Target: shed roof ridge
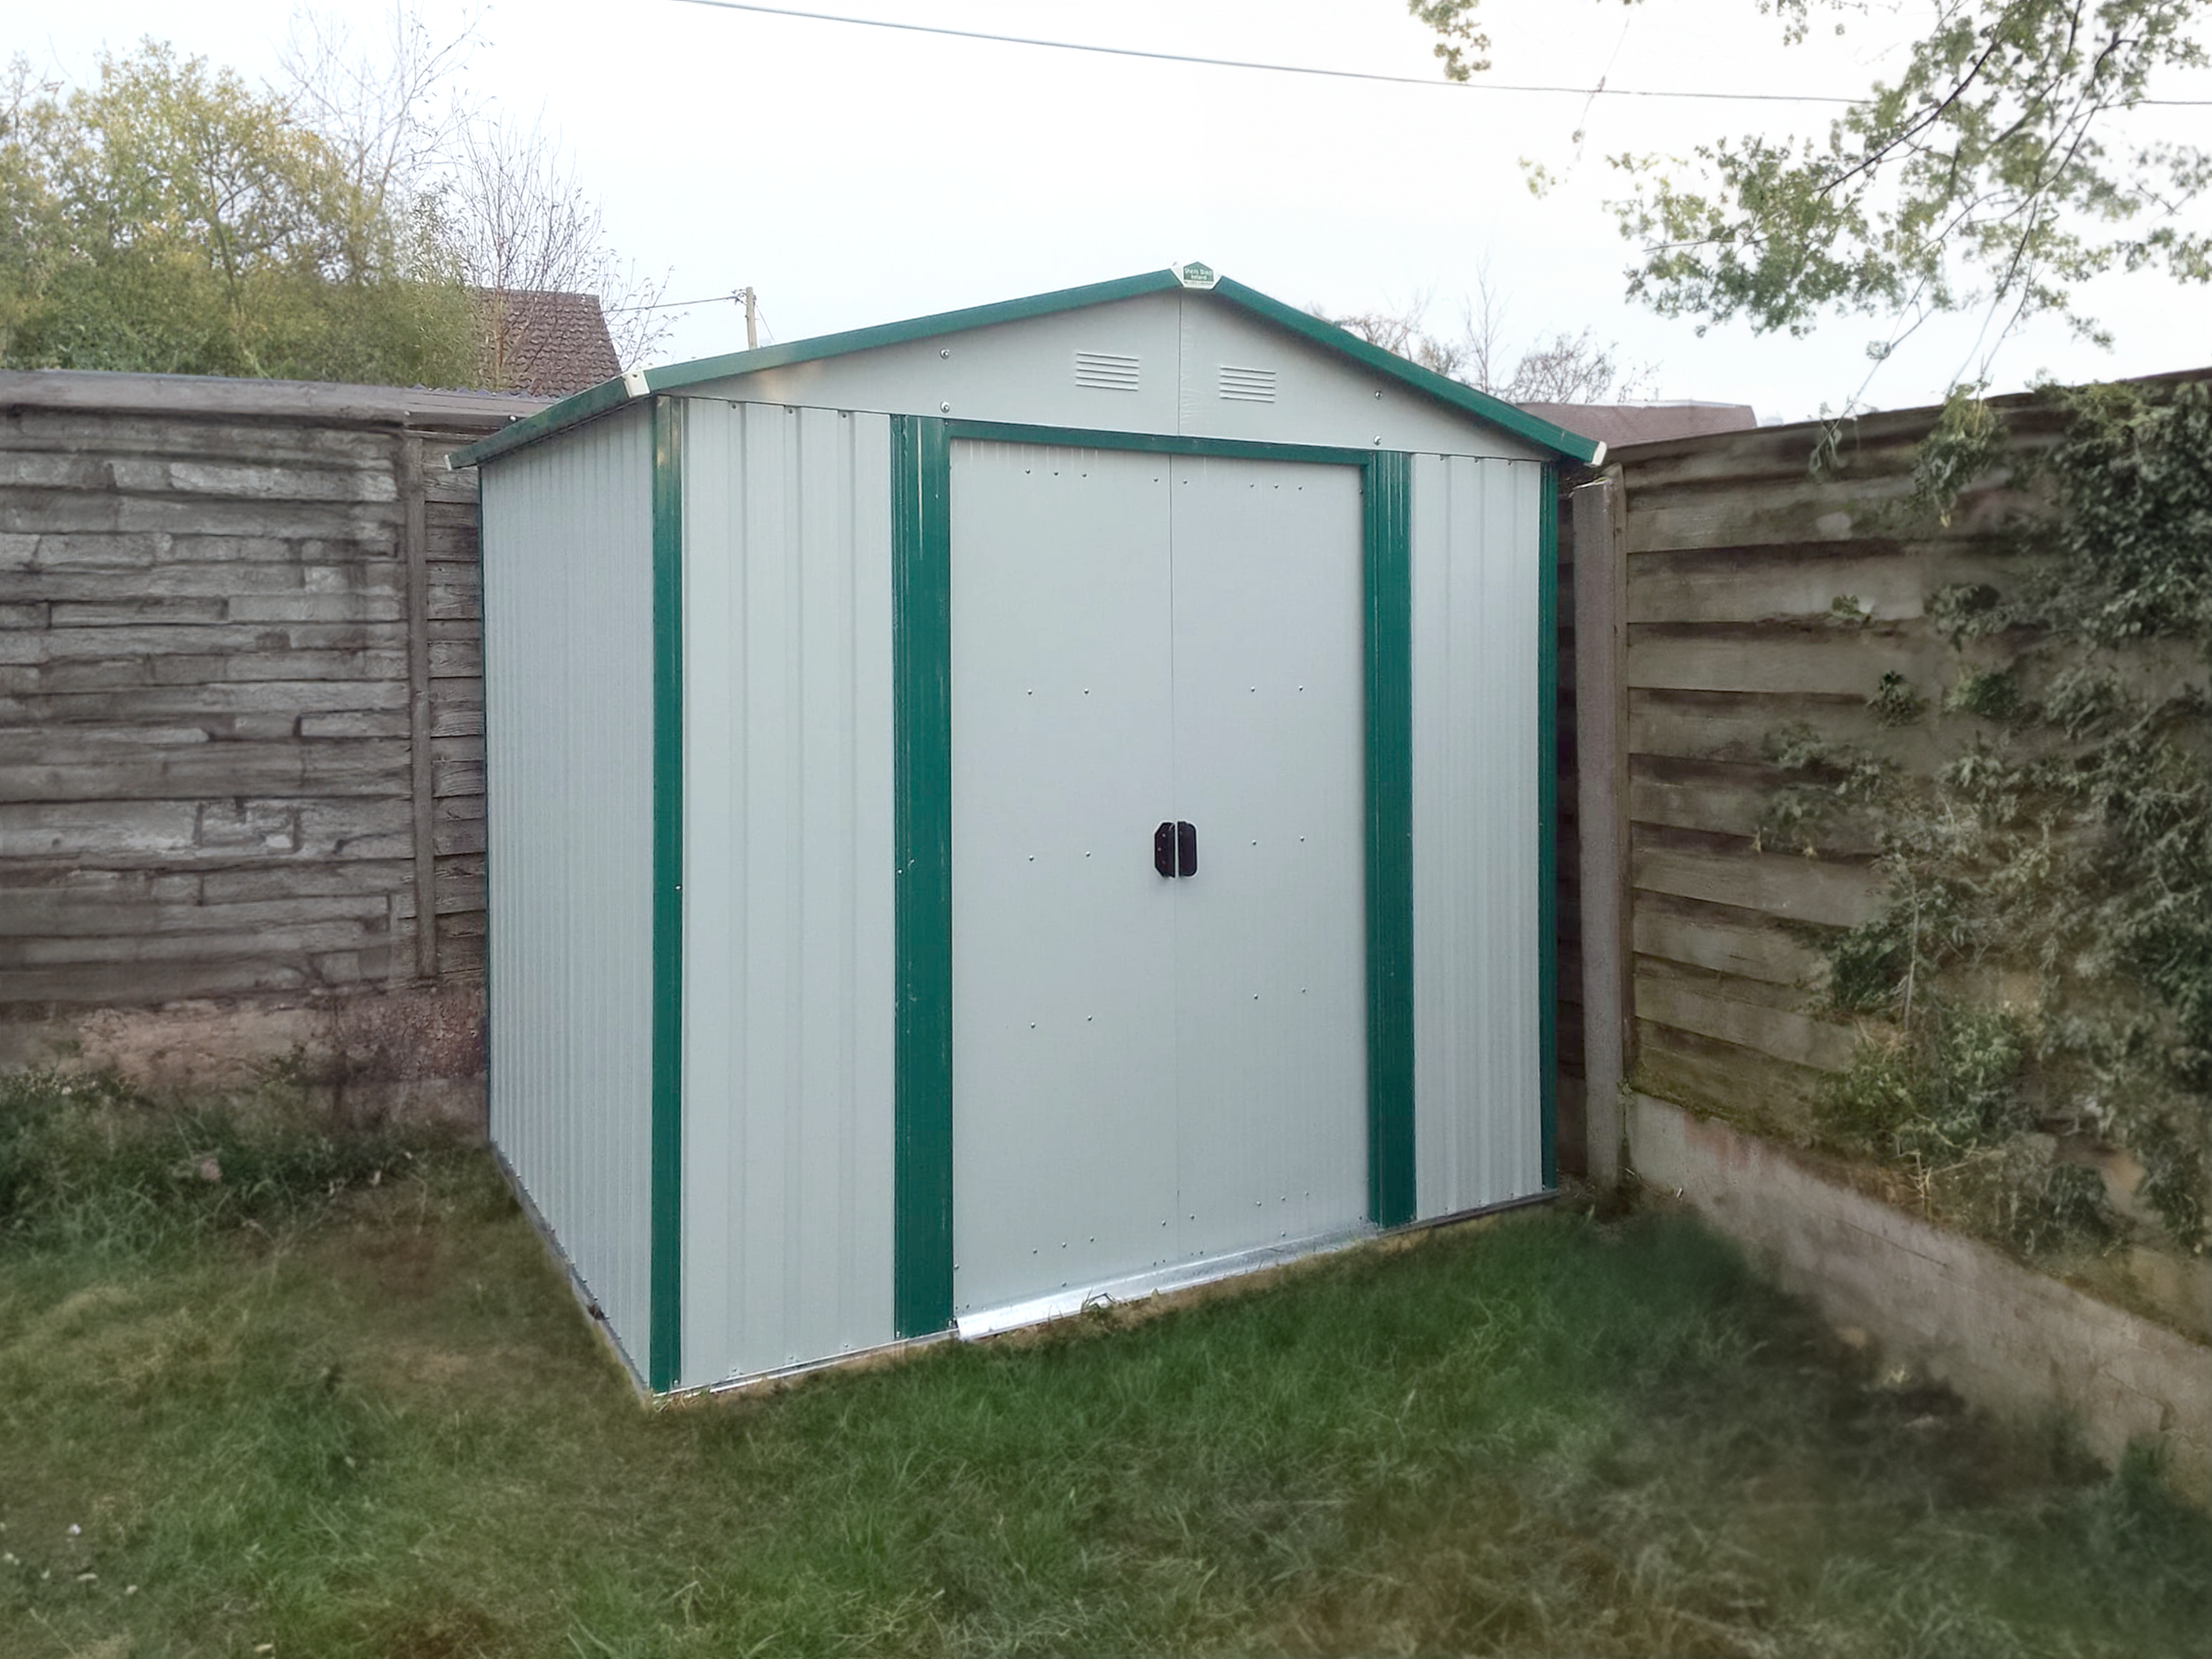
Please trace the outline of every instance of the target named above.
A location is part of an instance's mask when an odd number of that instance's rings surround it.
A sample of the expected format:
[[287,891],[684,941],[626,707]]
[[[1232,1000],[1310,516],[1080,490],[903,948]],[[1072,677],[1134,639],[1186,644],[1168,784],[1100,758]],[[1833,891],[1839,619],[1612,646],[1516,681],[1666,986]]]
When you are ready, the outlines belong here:
[[[1394,380],[1440,404],[1473,416],[1563,459],[1588,465],[1602,461],[1605,446],[1399,356],[1329,323],[1224,276],[1209,289],[1188,289],[1174,269],[1163,268],[1133,276],[643,370],[646,393],[668,394],[750,374],[1170,291],[1224,302]],[[580,392],[451,457],[454,467],[475,465],[606,413],[639,395],[635,379],[617,378]]]

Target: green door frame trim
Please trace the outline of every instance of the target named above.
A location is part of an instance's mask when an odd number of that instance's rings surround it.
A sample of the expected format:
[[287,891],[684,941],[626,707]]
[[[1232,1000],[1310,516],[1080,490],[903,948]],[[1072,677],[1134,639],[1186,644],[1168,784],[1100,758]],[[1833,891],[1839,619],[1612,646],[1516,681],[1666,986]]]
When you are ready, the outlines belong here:
[[681,1376],[683,1045],[683,599],[684,574],[682,446],[684,414],[680,400],[658,397],[653,403],[651,470],[653,690],[652,998],[647,1382],[655,1394],[671,1391]]
[[1538,622],[1538,814],[1539,948],[1538,951],[1541,1179],[1546,1192],[1559,1186],[1557,1136],[1559,957],[1557,860],[1559,774],[1559,468],[1547,463],[1542,469],[1540,492]]
[[1369,1217],[1379,1227],[1403,1226],[1416,1216],[1414,988],[1412,820],[1412,635],[1411,504],[1412,457],[1403,453],[1377,452],[1369,458],[1363,477],[1364,625],[1369,1121]]
[[951,451],[945,420],[927,416],[891,416],[895,933],[894,1332],[900,1339],[933,1334],[953,1323],[951,691]]
[[951,952],[951,462],[954,440],[1354,466],[1362,471],[1368,1028],[1369,1219],[1381,1228],[1409,1224],[1415,1216],[1412,869],[1410,455],[1389,452],[896,416],[892,416],[896,945],[894,1311],[898,1338],[933,1335],[953,1324]]

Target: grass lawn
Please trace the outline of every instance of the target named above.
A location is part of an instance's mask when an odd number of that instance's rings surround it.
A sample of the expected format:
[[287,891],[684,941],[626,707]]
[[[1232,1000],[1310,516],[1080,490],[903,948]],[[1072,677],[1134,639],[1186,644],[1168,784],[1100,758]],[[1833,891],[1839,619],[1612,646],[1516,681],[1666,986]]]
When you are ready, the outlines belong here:
[[2212,1655],[2212,1522],[2172,1502],[2147,1467],[2106,1476],[2069,1453],[2062,1433],[2000,1432],[1938,1395],[1869,1376],[1711,1237],[1678,1217],[1607,1223],[1552,1211],[1330,1259],[1256,1291],[1141,1321],[1086,1320],[1024,1341],[936,1348],[908,1363],[694,1407],[645,1410],[596,1340],[482,1152],[383,1135],[326,1138],[269,1103],[177,1117],[112,1090],[18,1078],[0,1097],[0,1655],[46,1656],[564,1656],[1236,1652],[1782,1656]]

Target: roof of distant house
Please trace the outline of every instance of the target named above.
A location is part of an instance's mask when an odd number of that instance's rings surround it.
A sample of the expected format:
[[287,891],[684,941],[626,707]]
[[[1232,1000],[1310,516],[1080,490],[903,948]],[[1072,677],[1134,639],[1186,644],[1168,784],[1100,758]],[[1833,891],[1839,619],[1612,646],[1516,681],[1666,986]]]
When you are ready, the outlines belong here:
[[619,376],[623,372],[599,298],[591,295],[547,290],[514,289],[484,295],[503,301],[505,339],[498,354],[489,337],[480,342],[480,374],[487,383],[504,382],[510,390],[530,396],[556,398],[569,396]]
[[1522,403],[1516,405],[1526,413],[1583,436],[1602,441],[1608,449],[1671,439],[1754,428],[1759,422],[1750,405],[1712,402],[1674,401],[1624,404],[1595,404]]

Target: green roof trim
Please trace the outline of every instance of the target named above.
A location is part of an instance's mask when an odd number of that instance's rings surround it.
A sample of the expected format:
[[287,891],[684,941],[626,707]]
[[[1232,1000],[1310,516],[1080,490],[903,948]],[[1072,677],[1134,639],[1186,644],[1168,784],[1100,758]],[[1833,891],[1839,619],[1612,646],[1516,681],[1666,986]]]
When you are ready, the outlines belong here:
[[1210,292],[1326,349],[1348,357],[1450,406],[1474,416],[1566,459],[1593,465],[1603,454],[1605,445],[1529,415],[1506,402],[1424,368],[1361,339],[1331,323],[1280,301],[1226,276],[1221,276]]
[[1567,460],[1590,465],[1602,458],[1604,445],[1522,412],[1513,405],[1408,362],[1325,321],[1224,276],[1209,289],[1188,288],[1173,270],[1161,270],[629,374],[572,396],[451,454],[451,467],[473,466],[603,415],[640,396],[681,392],[707,382],[1166,291],[1206,293]]

